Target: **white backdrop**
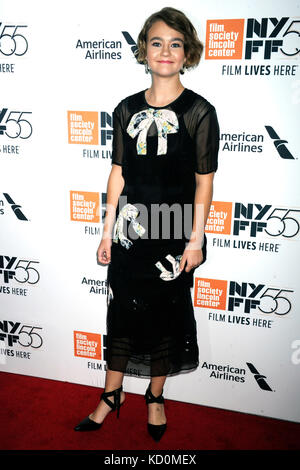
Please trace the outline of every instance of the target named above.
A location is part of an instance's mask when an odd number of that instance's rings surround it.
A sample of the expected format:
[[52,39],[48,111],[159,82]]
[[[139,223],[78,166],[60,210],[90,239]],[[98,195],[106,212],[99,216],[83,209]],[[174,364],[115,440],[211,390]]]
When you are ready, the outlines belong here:
[[[147,16],[165,6],[157,0],[141,5],[140,1],[108,3],[94,0],[47,2],[1,0],[0,53],[1,106],[0,111],[0,206],[1,233],[0,274],[0,370],[9,372],[104,387],[106,315],[106,268],[97,264],[96,252],[101,236],[107,181],[111,166],[111,119],[113,109],[122,98],[150,86],[150,78],[136,62],[131,51],[130,36],[134,42]],[[166,398],[300,422],[299,387],[300,383],[299,252],[300,197],[299,192],[299,113],[300,91],[299,68],[299,1],[209,1],[186,0],[183,10],[194,24],[206,49],[198,68],[182,76],[183,85],[206,97],[216,107],[221,129],[219,167],[215,177],[212,209],[206,229],[208,241],[208,261],[197,269],[193,293],[200,351],[200,366],[196,371],[168,378],[164,391]],[[124,382],[125,391],[144,394],[147,380],[126,375]],[[88,142],[77,143],[72,140],[76,123],[83,123]],[[75,206],[87,208],[86,220],[77,220]],[[173,0],[171,5],[182,10],[182,2]]]

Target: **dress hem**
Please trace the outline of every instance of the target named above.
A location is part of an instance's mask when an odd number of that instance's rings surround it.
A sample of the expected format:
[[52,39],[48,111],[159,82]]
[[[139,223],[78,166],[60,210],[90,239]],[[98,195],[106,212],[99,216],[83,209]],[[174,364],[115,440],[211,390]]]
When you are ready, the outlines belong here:
[[161,375],[140,374],[129,373],[123,370],[118,369],[114,368],[108,368],[108,366],[107,365],[107,370],[118,372],[125,374],[123,375],[129,377],[144,378],[160,377],[164,376],[169,377],[176,376],[181,374],[188,373],[195,371],[199,366],[199,361],[195,366],[187,368],[183,368],[176,371],[177,372],[168,373],[164,375],[160,374]]

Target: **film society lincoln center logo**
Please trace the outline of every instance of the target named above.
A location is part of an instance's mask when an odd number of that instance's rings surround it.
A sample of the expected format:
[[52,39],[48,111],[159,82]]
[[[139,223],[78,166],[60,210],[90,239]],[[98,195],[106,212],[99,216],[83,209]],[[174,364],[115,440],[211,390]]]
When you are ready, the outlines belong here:
[[98,112],[88,111],[68,111],[68,143],[71,144],[96,145],[98,145]]
[[74,357],[90,358],[100,360],[102,359],[101,348],[101,335],[93,333],[77,331],[74,331]]
[[99,193],[95,192],[77,191],[70,191],[70,213],[71,221],[82,222],[99,223],[100,219],[99,210]]
[[207,20],[206,39],[206,46],[205,59],[218,59],[222,60],[227,59],[242,59],[243,51],[243,41],[244,19],[225,19],[221,20]]

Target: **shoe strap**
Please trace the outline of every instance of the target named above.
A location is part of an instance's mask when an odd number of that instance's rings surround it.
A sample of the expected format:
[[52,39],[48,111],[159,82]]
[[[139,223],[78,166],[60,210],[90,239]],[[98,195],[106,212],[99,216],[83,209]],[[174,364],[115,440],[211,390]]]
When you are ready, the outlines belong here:
[[[120,394],[123,389],[122,386],[120,388],[110,392],[103,392],[101,396],[101,398],[107,405],[111,407],[112,411],[115,411],[117,408],[117,416],[119,416],[120,400]],[[107,398],[110,396],[114,396],[114,402],[113,402]]]
[[156,397],[152,394],[150,386],[150,384],[146,392],[145,396],[146,402],[147,404],[152,403],[164,403],[163,391],[162,389],[162,393],[158,396]]

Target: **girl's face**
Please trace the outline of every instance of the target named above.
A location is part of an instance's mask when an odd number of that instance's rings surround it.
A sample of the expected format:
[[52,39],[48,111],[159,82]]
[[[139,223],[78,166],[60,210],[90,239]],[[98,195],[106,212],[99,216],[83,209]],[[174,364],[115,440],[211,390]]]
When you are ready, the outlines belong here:
[[149,67],[154,75],[155,74],[166,77],[178,74],[180,70],[183,66],[186,60],[184,49],[184,35],[168,26],[167,24],[162,21],[156,21],[148,31],[147,44],[147,52],[146,57]]

